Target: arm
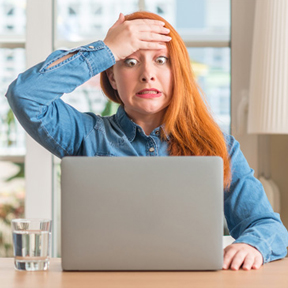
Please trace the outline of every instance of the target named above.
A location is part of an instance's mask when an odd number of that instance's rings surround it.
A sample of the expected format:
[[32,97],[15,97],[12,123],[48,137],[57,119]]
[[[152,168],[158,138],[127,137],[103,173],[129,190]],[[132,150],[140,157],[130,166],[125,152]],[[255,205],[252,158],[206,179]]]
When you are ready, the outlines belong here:
[[[102,41],[97,41],[89,45],[67,51],[55,51],[44,62],[37,65],[20,74],[16,80],[10,85],[6,95],[13,111],[21,124],[28,133],[38,142],[51,152],[59,157],[77,154],[83,140],[96,124],[98,118],[93,114],[81,113],[69,105],[63,102],[60,98],[64,93],[69,93],[95,75],[103,71],[112,66],[115,62],[112,52],[109,49]],[[52,63],[56,63],[59,59],[63,60],[56,65],[51,66]],[[63,61],[67,54],[69,58]]]
[[231,265],[232,269],[237,270],[244,263],[243,267],[248,270],[251,268],[258,268],[264,263],[285,257],[287,253],[288,237],[287,231],[280,219],[280,215],[274,212],[267,198],[262,185],[254,176],[254,172],[249,166],[245,158],[240,149],[239,144],[231,135],[227,139],[228,150],[231,158],[232,183],[229,191],[225,191],[224,196],[224,210],[230,234],[237,240],[224,250],[224,265],[226,269]]

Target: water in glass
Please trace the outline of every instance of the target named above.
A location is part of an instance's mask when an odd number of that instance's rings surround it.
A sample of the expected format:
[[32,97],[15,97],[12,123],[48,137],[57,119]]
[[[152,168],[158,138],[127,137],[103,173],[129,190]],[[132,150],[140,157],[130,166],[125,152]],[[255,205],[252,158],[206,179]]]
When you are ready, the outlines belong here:
[[22,230],[17,231],[13,231],[14,254],[15,258],[14,263],[17,270],[35,271],[38,270],[47,270],[49,266],[49,248],[50,244],[51,232],[47,231],[35,230]]

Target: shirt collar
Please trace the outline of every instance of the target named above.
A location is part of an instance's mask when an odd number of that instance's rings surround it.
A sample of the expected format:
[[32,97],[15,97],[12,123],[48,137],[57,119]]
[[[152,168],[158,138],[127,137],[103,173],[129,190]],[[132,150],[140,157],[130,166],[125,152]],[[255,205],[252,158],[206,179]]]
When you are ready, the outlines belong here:
[[[126,135],[129,141],[131,142],[135,139],[136,135],[137,127],[140,127],[130,119],[126,113],[123,106],[121,105],[120,105],[117,111],[116,116],[116,120]],[[164,124],[159,127],[163,130],[163,131],[167,139],[168,141],[169,139],[169,135],[165,132]]]
[[129,141],[131,142],[135,139],[136,133],[136,125],[127,115],[122,105],[120,105],[117,111],[116,116],[116,120],[126,135]]
[[170,139],[169,134],[166,132],[164,124],[163,124],[160,126],[163,131],[167,141],[171,140]]

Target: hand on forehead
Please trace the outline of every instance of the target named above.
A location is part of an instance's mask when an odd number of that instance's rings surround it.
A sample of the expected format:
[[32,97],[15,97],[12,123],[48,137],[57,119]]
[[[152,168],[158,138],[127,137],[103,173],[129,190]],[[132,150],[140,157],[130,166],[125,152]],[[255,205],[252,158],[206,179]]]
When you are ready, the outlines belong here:
[[166,48],[166,43],[170,41],[172,38],[166,35],[171,31],[164,27],[164,22],[156,20],[148,19],[141,19],[129,20],[125,21],[124,15],[121,13],[118,20],[115,23],[109,30],[103,42],[109,47],[112,52],[114,56],[116,61],[123,59],[137,51],[141,49],[148,49],[157,50]]

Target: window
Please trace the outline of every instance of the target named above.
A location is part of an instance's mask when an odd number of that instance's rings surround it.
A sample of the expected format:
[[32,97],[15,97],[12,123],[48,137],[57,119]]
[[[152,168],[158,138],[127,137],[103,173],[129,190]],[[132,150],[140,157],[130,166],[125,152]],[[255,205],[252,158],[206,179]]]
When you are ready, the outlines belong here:
[[25,133],[21,126],[13,114],[4,95],[5,95],[8,86],[17,76],[21,72],[25,70],[25,41],[26,17],[26,0],[0,0],[0,96],[1,94],[0,103],[0,257],[10,257],[13,255],[12,250],[12,240],[10,222],[15,217],[23,217],[24,213],[25,184],[24,175],[24,157],[26,152],[25,141]]
[[191,64],[195,75],[207,101],[211,108],[214,118],[221,128],[223,132],[230,134],[230,94],[230,48],[226,47],[220,48],[209,47],[201,48],[195,48],[189,47],[188,50],[191,60]]
[[[5,97],[1,97],[0,104],[0,121],[1,125],[0,130],[0,155],[5,156],[9,155],[13,156],[25,156],[25,133],[21,126],[16,119],[13,114],[11,110]],[[5,95],[8,86],[17,76],[21,72],[25,69],[25,48],[0,48],[0,72],[1,76],[0,83],[0,95]]]

